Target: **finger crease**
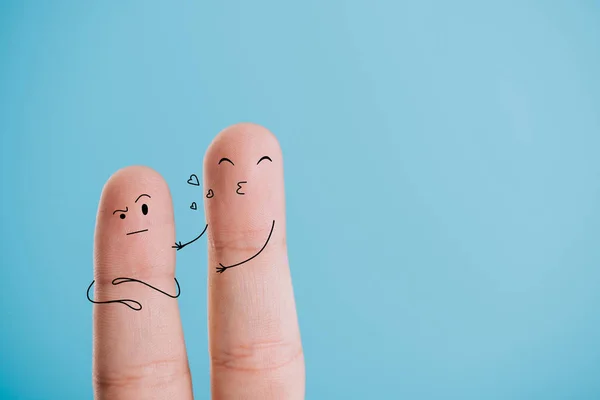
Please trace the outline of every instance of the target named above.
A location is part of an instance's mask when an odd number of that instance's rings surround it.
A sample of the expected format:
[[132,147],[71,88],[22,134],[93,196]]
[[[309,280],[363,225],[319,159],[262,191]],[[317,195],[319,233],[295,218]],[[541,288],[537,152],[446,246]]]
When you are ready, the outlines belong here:
[[172,359],[162,359],[156,360],[143,364],[131,367],[128,371],[121,373],[117,373],[107,370],[94,373],[93,380],[96,387],[102,390],[117,389],[134,386],[135,387],[160,387],[185,378],[190,376],[190,371],[187,363],[182,363],[181,358],[174,358]]
[[268,342],[263,342],[239,345],[227,350],[222,350],[214,355],[210,354],[213,368],[234,371],[249,372],[253,373],[257,372],[274,371],[285,367],[296,361],[303,353],[302,347],[298,345],[294,345],[281,341],[272,341]]

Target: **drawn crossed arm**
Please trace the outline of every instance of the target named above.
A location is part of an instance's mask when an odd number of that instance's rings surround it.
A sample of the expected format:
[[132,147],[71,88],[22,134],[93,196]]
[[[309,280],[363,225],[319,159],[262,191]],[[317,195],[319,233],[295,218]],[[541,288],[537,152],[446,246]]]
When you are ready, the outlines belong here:
[[[174,299],[179,297],[181,292],[180,286],[176,278],[174,278],[177,288],[177,295],[172,295],[145,282],[134,278],[124,277],[119,277],[112,280],[111,284],[115,286],[124,283],[140,283],[148,287],[169,297]],[[91,303],[98,304],[103,304],[120,303],[136,311],[140,311],[142,309],[142,305],[138,301],[130,299],[120,299],[105,301],[96,301],[90,298],[90,290],[96,281],[94,279],[89,286],[86,293],[88,299]]]

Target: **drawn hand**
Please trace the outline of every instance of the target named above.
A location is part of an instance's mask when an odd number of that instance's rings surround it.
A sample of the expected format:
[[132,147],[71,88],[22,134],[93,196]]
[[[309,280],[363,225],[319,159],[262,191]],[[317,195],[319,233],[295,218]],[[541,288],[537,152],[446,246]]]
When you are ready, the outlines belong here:
[[226,267],[221,264],[220,265],[220,266],[216,268],[217,273],[221,274],[222,273],[228,268]]
[[[214,192],[214,197],[205,198],[207,220],[211,227],[207,272],[209,284],[180,280],[182,294],[208,287],[208,315],[211,395],[213,399],[304,399],[305,389],[304,359],[287,256],[281,151],[274,136],[263,128],[245,123],[227,129],[216,137],[205,156],[205,178]],[[178,301],[130,279],[139,279],[172,294],[178,292],[174,281],[176,253],[186,245],[175,240],[172,204],[167,185],[157,172],[145,167],[130,167],[117,172],[104,187],[100,203],[95,238],[94,276],[96,280],[94,296],[98,301],[114,299],[134,299],[144,306],[138,312],[122,304],[93,304],[93,386],[96,399],[168,399],[188,400],[194,397],[181,319],[194,316],[180,315]],[[143,214],[139,203],[133,201],[141,192],[150,194]],[[236,163],[217,163],[225,155]],[[196,392],[196,398],[210,398],[207,392]],[[112,210],[128,210],[123,218]],[[256,163],[266,155],[273,160]],[[129,277],[117,281],[117,286],[111,283],[117,277]],[[200,303],[192,309],[207,307]],[[184,268],[196,268],[198,264],[192,264]],[[269,210],[270,215],[264,216],[263,210]],[[237,185],[243,180],[243,191]]]

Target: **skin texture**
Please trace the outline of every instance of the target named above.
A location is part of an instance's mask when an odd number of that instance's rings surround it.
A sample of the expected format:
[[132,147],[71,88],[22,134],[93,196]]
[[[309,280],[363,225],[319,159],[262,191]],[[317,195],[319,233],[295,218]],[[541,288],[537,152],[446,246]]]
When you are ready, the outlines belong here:
[[[94,252],[95,301],[103,301],[127,298],[137,300],[144,307],[138,313],[121,304],[95,305],[93,309],[94,332],[93,355],[93,382],[96,399],[191,399],[191,381],[177,301],[138,283],[125,283],[115,286],[110,283],[116,277],[129,277],[139,279],[168,293],[176,294],[175,275],[175,251],[170,247],[175,240],[175,232],[172,203],[168,186],[158,173],[146,167],[129,167],[119,171],[109,179],[102,192],[97,218]],[[121,212],[112,213],[118,209],[127,209],[125,220],[120,218]],[[142,204],[148,205],[148,214],[144,216],[141,210]],[[147,232],[130,235],[126,233],[148,228]],[[143,197],[135,203],[136,198],[143,193],[149,194],[152,198]]]
[[[263,127],[252,124],[237,124],[219,133],[207,150],[204,160],[204,200],[208,229],[206,233],[208,248],[208,324],[212,399],[303,399],[305,394],[305,367],[287,253],[282,152],[275,136]],[[193,399],[191,380],[177,300],[133,281],[112,286],[113,279],[120,277],[139,279],[170,294],[176,294],[175,273],[175,231],[172,202],[167,185],[158,173],[146,167],[128,167],[117,172],[109,179],[102,192],[97,218],[94,252],[94,300],[134,299],[144,307],[138,312],[118,303],[94,305],[93,385],[96,399]],[[147,215],[142,214],[142,204],[149,206]],[[222,268],[240,263],[249,258],[253,259],[232,268]],[[127,233],[145,229],[149,231],[131,235]],[[152,197],[145,197],[135,202],[142,192]],[[225,161],[218,163],[225,156],[236,165]],[[264,155],[272,160],[263,160],[257,165]]]
[[[263,127],[251,124],[238,124],[226,129],[218,134],[209,147],[204,158],[204,190],[212,189],[214,196],[205,200],[205,212],[209,226],[207,242],[208,247],[209,327],[212,393],[214,399],[304,399],[304,362],[287,254],[285,227],[285,209],[282,153],[275,136]],[[257,257],[239,266],[225,270],[222,274],[215,273],[219,264],[232,265],[250,258],[262,248],[269,234],[274,219],[275,226],[269,243]],[[242,185],[244,196],[236,193],[239,181],[247,181]],[[222,157],[230,159],[235,165],[225,161],[218,164]],[[266,154],[273,162],[266,160],[256,163]]]

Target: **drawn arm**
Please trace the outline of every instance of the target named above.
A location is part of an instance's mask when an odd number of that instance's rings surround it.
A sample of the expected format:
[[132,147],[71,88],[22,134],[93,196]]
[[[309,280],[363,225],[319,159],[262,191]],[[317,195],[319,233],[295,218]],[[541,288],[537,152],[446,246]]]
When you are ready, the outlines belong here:
[[241,265],[249,261],[250,261],[256,257],[264,250],[268,243],[271,237],[275,224],[275,220],[273,220],[271,229],[268,237],[262,248],[253,256],[241,262],[228,266],[226,266],[221,263],[219,263],[220,267],[217,267],[217,273],[221,274],[227,269],[233,268]]
[[142,305],[138,302],[134,300],[130,299],[124,299],[105,301],[95,301],[90,298],[90,291],[95,281],[94,279],[89,286],[87,290],[87,299],[92,303],[97,304],[101,304],[120,303],[125,305],[135,311],[139,311],[142,309]]
[[182,245],[181,241],[175,243],[175,245],[171,247],[173,248],[176,248],[177,251],[181,250],[181,249],[190,244],[194,242],[204,235],[203,234],[207,231],[208,225],[207,223],[204,229],[201,234],[192,240],[186,243],[183,243]]
[[[94,279],[89,286],[86,293],[87,295],[87,299],[92,303],[97,304],[101,304],[120,303],[125,305],[135,311],[139,311],[142,309],[142,305],[138,302],[134,300],[130,299],[122,299],[106,301],[95,301],[90,298],[90,291],[95,281]],[[132,278],[123,277],[119,277],[112,280],[112,285],[118,285],[124,283],[131,282],[135,282],[140,283],[157,291],[171,298],[179,298],[181,291],[180,286],[176,278],[174,278],[175,282],[177,286],[177,294],[173,296],[143,281]]]

